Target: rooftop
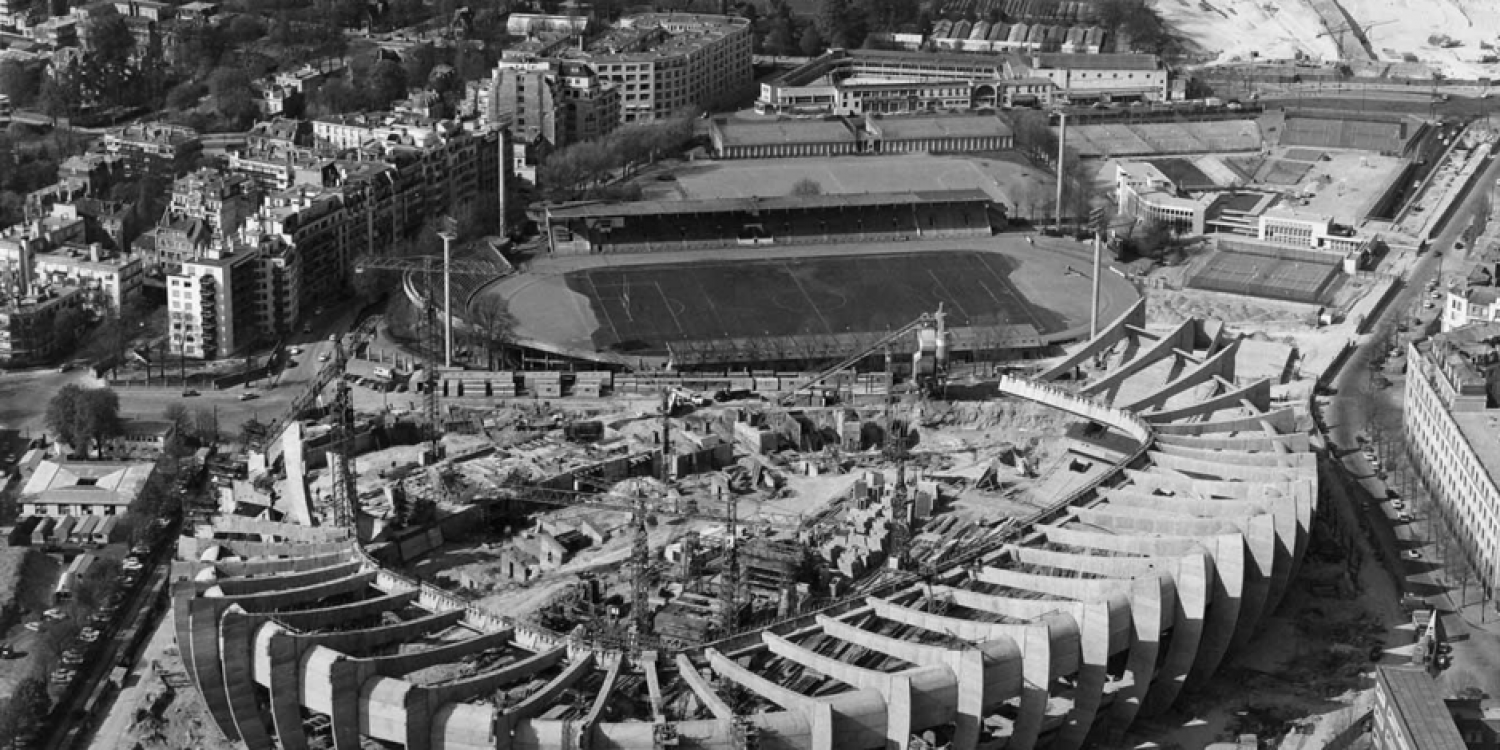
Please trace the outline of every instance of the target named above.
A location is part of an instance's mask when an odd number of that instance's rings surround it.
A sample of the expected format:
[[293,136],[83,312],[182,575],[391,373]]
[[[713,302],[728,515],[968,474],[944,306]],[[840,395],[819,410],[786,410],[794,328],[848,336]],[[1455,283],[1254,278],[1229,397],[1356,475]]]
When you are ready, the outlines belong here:
[[109,132],[108,137],[127,142],[143,142],[176,145],[198,140],[199,136],[198,132],[191,128],[160,122],[146,122],[128,125]]
[[154,471],[154,464],[147,462],[116,462],[110,461],[64,462],[47,460],[40,463],[22,490],[23,501],[39,502],[126,506],[137,496]]
[[1217,188],[1216,183],[1192,162],[1186,159],[1176,158],[1166,158],[1147,161],[1156,168],[1179,189],[1188,191]]
[[947,117],[894,117],[873,121],[886,139],[907,139],[1011,136],[1014,131],[1004,122],[996,116],[951,116]]
[[739,146],[793,143],[822,143],[832,141],[854,141],[854,134],[842,120],[828,121],[811,120],[776,122],[745,122],[719,118],[714,123],[726,146]]
[[979,189],[952,190],[772,197],[766,198],[734,198],[678,201],[593,202],[552,207],[548,210],[553,218],[564,219],[740,212],[753,212],[761,210],[810,209],[825,208],[971,202],[991,202],[990,195]]
[[1396,712],[1409,733],[1414,745],[1422,750],[1467,750],[1467,746],[1459,733],[1455,722],[1441,696],[1441,692],[1433,678],[1422,669],[1381,665],[1378,669],[1378,681],[1390,696]]
[[1155,55],[1145,54],[1088,54],[1044,53],[1033,56],[1034,68],[1106,70],[1157,70],[1160,66],[1160,61]]

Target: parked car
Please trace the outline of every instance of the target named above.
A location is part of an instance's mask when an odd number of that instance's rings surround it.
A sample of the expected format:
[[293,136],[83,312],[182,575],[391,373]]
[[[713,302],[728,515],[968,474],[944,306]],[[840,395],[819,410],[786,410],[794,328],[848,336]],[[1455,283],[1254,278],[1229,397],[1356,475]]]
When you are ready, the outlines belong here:
[[1415,549],[1410,549],[1402,552],[1403,558],[1410,560],[1420,560],[1422,556],[1420,551]]
[[33,621],[25,623],[24,628],[29,631],[34,632],[39,632],[42,627],[42,621]]
[[142,562],[137,557],[127,557],[122,564],[122,570],[127,571],[139,571],[144,567]]
[[140,543],[131,548],[131,554],[135,556],[145,556],[151,554],[151,548],[148,544]]
[[70,683],[77,675],[77,671],[69,668],[60,668],[53,671],[50,676],[51,681],[57,683]]
[[98,629],[92,627],[88,627],[79,632],[78,638],[85,643],[92,643],[98,640],[101,634]]
[[1398,519],[1403,522],[1409,523],[1414,521],[1414,517],[1408,512],[1400,512],[1398,515]]
[[193,389],[187,389],[182,392],[182,397],[187,398],[199,396],[199,392]]
[[251,392],[241,393],[238,397],[238,401],[246,401],[253,400],[258,398],[258,394]]
[[67,617],[66,613],[60,608],[53,608],[46,610],[43,614],[43,618],[50,620],[61,620]]

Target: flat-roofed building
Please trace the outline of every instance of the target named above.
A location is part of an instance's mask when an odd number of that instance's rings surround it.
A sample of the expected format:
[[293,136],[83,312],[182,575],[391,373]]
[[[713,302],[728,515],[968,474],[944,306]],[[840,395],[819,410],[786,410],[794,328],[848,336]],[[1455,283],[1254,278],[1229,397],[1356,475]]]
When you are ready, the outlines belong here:
[[773,158],[803,156],[831,156],[859,153],[862,149],[860,132],[843,119],[827,120],[750,122],[733,120],[728,118],[715,118],[710,124],[710,138],[717,156],[724,159],[753,158]]
[[107,516],[124,514],[154,473],[155,465],[149,462],[95,461],[67,461],[45,460],[39,464],[22,489],[20,499],[23,515],[52,516]]
[[1026,75],[1051,79],[1061,94],[1071,101],[1135,99],[1145,101],[1167,101],[1169,72],[1157,56],[1148,54],[1086,54],[1044,53],[1031,56],[1015,66],[1028,69]]
[[1469,750],[1459,731],[1456,722],[1442,698],[1442,691],[1432,676],[1418,667],[1380,665],[1377,669],[1375,698],[1372,710],[1373,724],[1371,734],[1375,750]]
[[870,151],[881,153],[928,152],[935,153],[954,153],[1007,150],[1015,146],[1012,128],[995,115],[919,117],[894,117],[882,118],[866,115],[865,128],[870,135]]
[[129,125],[108,132],[103,139],[106,152],[122,157],[126,174],[134,178],[149,173],[161,179],[170,180],[185,173],[192,167],[202,150],[202,140],[197,131],[191,128],[159,122],[148,122]]

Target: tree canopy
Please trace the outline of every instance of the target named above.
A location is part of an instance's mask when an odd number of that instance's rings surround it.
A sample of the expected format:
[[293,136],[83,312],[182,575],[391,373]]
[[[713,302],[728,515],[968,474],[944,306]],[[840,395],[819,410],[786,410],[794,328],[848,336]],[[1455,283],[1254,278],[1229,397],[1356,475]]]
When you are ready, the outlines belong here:
[[121,433],[118,395],[109,388],[86,389],[71,383],[62,387],[50,400],[45,418],[48,429],[56,435],[58,439],[82,453],[87,453],[91,443],[101,454],[107,441]]

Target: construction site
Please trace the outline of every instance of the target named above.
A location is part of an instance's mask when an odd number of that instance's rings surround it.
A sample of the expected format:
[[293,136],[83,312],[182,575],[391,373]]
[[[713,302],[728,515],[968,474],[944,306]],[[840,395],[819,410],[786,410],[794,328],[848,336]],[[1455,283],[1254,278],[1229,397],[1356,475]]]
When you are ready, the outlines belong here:
[[[693,647],[824,607],[915,570],[933,569],[951,556],[1039,509],[1088,474],[1067,448],[1086,425],[1073,416],[1024,403],[936,401],[949,388],[946,313],[926,314],[821,372],[794,377],[667,383],[653,390],[602,371],[572,373],[568,387],[600,395],[583,408],[569,400],[474,407],[458,403],[439,406],[442,434],[355,413],[354,397],[361,388],[341,352],[329,371],[345,370],[322,423],[289,425],[280,458],[285,477],[274,483],[236,482],[232,512],[269,518],[354,527],[371,556],[484,606],[546,629],[617,649]],[[418,385],[427,404],[442,402],[444,388]],[[549,373],[527,373],[534,382],[549,380]],[[520,386],[550,391],[543,381]]]

